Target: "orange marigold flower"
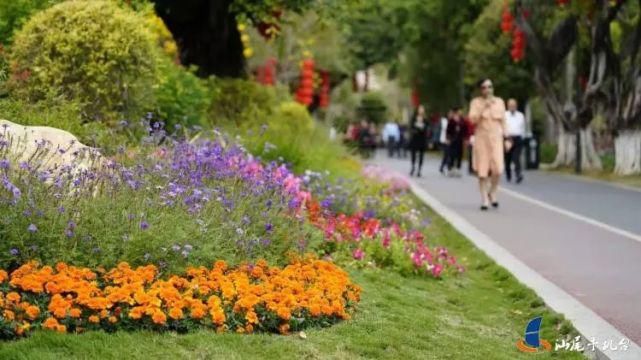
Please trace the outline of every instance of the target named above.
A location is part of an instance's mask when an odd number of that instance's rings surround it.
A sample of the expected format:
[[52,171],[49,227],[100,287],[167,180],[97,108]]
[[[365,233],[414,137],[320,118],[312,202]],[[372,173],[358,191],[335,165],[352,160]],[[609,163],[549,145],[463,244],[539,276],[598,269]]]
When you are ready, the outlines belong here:
[[118,320],[119,319],[115,316],[109,316],[108,321],[113,324],[117,322]]
[[64,333],[68,330],[67,329],[65,325],[58,325],[55,329],[57,332]]
[[181,308],[174,307],[170,309],[169,314],[169,315],[172,319],[177,320],[182,319],[183,315],[183,312]]
[[288,334],[290,329],[290,325],[287,323],[286,323],[279,326],[279,332],[282,334]]
[[167,318],[166,316],[162,311],[158,310],[157,312],[156,310],[152,316],[152,320],[155,324],[160,325],[164,325],[166,322]]
[[91,323],[92,323],[96,324],[100,322],[100,318],[96,315],[92,315],[88,317],[88,321]]
[[277,310],[277,314],[281,319],[285,320],[289,320],[291,317],[291,313],[290,309],[280,306]]
[[37,306],[31,305],[27,307],[25,311],[27,315],[30,320],[34,320],[38,317],[40,313],[40,309]]
[[201,305],[202,306],[195,306],[191,308],[191,310],[190,314],[193,319],[202,319],[206,314],[206,309],[205,307]]
[[17,303],[20,301],[21,297],[17,292],[10,292],[5,296],[6,300],[10,302]]
[[81,315],[82,311],[80,309],[76,308],[71,308],[69,311],[69,316],[71,316],[73,318],[79,318]]
[[258,324],[259,322],[257,315],[254,311],[251,311],[247,313],[245,317],[246,321],[250,324]]
[[6,320],[13,321],[15,318],[15,313],[13,311],[9,310],[4,310],[3,312],[3,316]]
[[49,317],[42,323],[42,327],[46,329],[53,330],[54,330],[60,325],[57,319],[53,317]]
[[9,277],[7,272],[3,270],[0,270],[0,283],[1,283],[7,280]]

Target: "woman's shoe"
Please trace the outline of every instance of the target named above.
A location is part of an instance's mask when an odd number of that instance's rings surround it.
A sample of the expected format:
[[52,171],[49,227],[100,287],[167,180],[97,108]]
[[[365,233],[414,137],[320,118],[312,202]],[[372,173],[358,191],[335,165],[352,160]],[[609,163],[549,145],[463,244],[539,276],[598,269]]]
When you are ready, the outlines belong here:
[[486,205],[481,205],[480,208],[481,211],[486,211],[488,210],[488,206]]
[[490,194],[488,194],[488,197],[490,201],[493,208],[498,208],[499,206],[499,202],[495,200],[494,196]]

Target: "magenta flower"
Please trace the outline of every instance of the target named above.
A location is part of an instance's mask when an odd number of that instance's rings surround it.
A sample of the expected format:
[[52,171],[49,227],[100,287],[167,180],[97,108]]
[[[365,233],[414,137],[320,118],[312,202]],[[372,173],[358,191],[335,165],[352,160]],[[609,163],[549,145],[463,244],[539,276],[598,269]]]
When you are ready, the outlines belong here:
[[362,249],[358,248],[353,251],[352,255],[354,259],[359,261],[363,259],[365,255],[364,251]]

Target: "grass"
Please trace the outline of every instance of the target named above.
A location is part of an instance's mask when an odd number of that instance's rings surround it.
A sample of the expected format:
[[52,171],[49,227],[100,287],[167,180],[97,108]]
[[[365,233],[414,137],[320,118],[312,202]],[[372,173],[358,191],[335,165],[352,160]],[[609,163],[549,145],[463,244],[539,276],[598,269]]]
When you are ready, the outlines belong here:
[[[440,281],[417,276],[403,277],[388,270],[370,268],[349,270],[353,279],[363,287],[362,300],[353,319],[325,329],[308,329],[305,340],[299,336],[216,334],[210,331],[200,331],[184,335],[171,333],[129,332],[122,331],[112,334],[95,332],[78,335],[67,335],[38,331],[29,338],[0,344],[0,359],[122,359],[168,359],[185,358],[196,359],[215,358],[236,359],[255,358],[278,359],[284,358],[337,359],[372,358],[395,359],[467,359],[471,358],[504,359],[528,359],[533,355],[519,353],[514,343],[522,337],[525,325],[530,318],[536,315],[544,316],[542,337],[552,342],[563,333],[573,332],[571,325],[560,316],[551,312],[536,294],[522,285],[505,270],[495,264],[441,218],[432,214],[432,238],[451,249],[469,270],[461,276],[449,276]],[[539,354],[538,359],[553,358],[571,359],[583,357],[576,353]]]

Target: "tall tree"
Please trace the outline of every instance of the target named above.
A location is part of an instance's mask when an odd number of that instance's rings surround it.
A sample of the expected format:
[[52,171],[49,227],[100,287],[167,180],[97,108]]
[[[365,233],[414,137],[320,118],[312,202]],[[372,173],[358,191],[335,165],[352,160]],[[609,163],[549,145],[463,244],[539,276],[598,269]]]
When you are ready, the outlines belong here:
[[243,47],[238,29],[238,17],[257,25],[263,22],[278,22],[278,11],[299,11],[310,6],[315,0],[183,0],[179,1],[171,0],[153,0],[156,6],[156,10],[173,34],[181,50],[181,61],[187,64],[197,65],[200,76],[213,75],[224,77],[240,77],[245,75],[245,61],[243,55]]
[[[576,164],[578,168],[601,168],[601,162],[594,148],[590,123],[599,111],[609,114],[609,110],[603,111],[604,107],[612,107],[613,99],[622,95],[613,84],[620,83],[623,79],[617,74],[623,61],[629,57],[615,54],[612,40],[611,27],[631,1],[622,0],[566,1],[545,2],[526,0],[516,0],[515,5],[517,27],[526,34],[528,51],[535,67],[535,81],[549,113],[562,127],[559,143],[559,150],[555,164],[560,165]],[[554,81],[564,64],[568,64],[569,73],[576,71],[579,77],[569,75],[569,91],[563,92]],[[550,21],[555,21],[554,25],[550,26]]]

